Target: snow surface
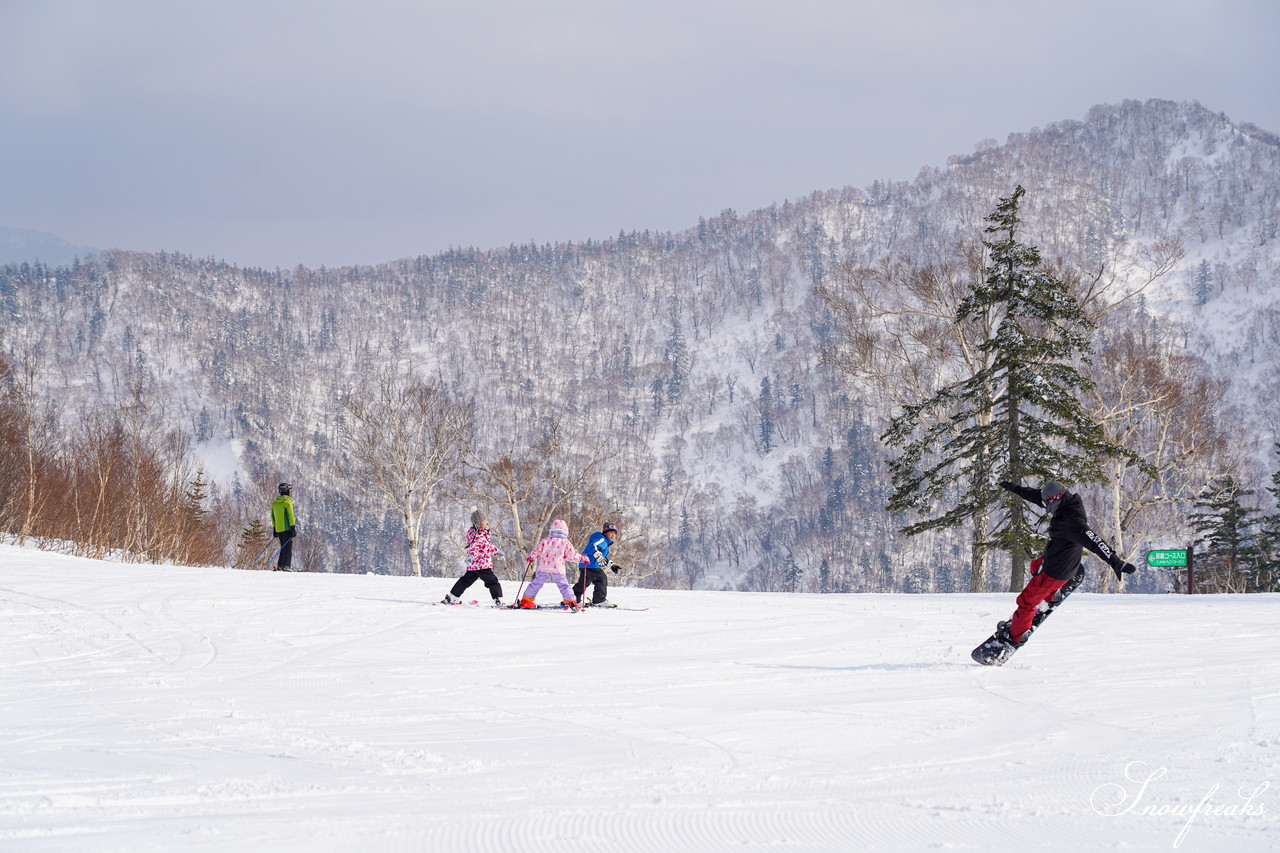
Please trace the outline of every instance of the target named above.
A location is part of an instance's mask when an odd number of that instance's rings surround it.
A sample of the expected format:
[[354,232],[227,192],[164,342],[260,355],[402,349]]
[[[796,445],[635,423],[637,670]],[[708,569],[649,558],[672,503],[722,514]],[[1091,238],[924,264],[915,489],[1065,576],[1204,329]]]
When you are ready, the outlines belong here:
[[967,654],[1012,607],[1012,595],[793,595],[615,589],[613,599],[649,611],[525,612],[434,605],[449,580],[243,571],[110,564],[0,545],[0,851],[523,851],[1168,850],[1247,851],[1280,848],[1280,645],[1280,597],[1075,596],[1003,670],[977,667]]

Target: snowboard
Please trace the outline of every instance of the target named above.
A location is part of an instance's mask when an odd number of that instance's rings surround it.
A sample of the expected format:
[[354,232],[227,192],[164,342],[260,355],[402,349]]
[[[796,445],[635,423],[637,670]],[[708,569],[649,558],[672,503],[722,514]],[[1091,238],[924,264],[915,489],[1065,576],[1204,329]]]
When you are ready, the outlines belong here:
[[[1017,650],[1027,644],[1016,645],[1008,641],[1005,633],[1008,623],[1003,621],[991,636],[971,652],[971,658],[976,662],[985,666],[1000,666],[1007,662]],[[1042,604],[1043,610],[1038,610],[1034,616],[1027,642],[1038,628],[1083,582],[1085,574],[1083,566],[1075,576],[1062,587],[1048,600]]]

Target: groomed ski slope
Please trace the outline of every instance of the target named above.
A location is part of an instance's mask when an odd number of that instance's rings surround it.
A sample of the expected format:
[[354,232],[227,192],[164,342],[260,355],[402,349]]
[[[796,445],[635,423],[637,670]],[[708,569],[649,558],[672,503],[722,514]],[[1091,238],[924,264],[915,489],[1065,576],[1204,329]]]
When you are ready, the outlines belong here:
[[635,851],[1165,850],[1262,852],[1280,845],[1280,597],[1075,596],[1004,669],[978,667],[967,654],[1012,607],[1012,596],[828,596],[615,590],[614,599],[650,611],[522,612],[426,605],[442,596],[449,580],[256,572],[107,564],[0,545],[0,851]]

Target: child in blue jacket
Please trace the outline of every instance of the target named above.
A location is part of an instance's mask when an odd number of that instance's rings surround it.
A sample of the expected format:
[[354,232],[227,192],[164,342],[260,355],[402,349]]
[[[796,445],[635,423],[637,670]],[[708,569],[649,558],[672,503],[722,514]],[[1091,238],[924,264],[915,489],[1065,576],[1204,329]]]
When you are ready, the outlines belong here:
[[580,576],[573,589],[576,597],[580,603],[584,603],[586,587],[590,583],[593,588],[591,606],[611,606],[607,599],[608,579],[605,569],[611,569],[615,574],[622,568],[610,559],[609,555],[611,547],[618,536],[617,526],[611,522],[605,522],[600,531],[592,534],[583,550],[589,561],[580,567]]

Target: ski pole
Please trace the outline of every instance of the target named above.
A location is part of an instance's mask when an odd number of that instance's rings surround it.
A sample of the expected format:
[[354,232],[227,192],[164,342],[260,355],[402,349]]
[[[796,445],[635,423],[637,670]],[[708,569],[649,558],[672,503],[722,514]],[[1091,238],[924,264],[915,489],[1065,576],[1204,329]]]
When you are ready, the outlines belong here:
[[[518,609],[520,603],[521,597],[520,597],[528,575],[528,570],[522,576],[520,585],[519,585],[515,601],[513,607]],[[528,566],[533,569],[534,564],[531,562]]]
[[255,557],[246,564],[250,565],[254,565],[260,561],[267,551],[275,541],[274,537],[269,540]]

